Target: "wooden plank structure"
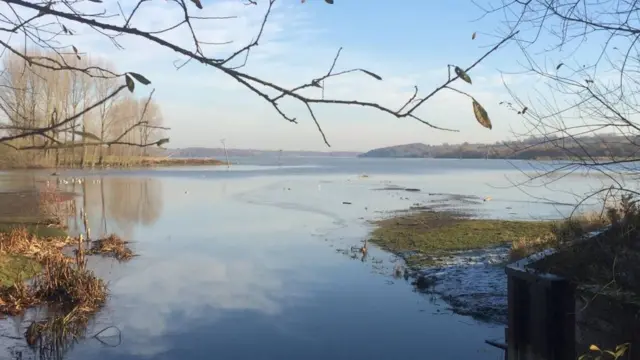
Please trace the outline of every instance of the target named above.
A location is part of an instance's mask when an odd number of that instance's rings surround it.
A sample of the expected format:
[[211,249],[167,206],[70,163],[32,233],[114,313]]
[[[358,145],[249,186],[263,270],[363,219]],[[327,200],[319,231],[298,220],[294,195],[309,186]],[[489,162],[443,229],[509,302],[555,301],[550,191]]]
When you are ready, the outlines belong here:
[[527,266],[554,252],[551,250],[531,256],[527,258],[508,265],[505,270],[508,278],[508,326],[505,330],[505,344],[487,340],[488,344],[505,350],[505,360],[561,360],[576,359],[575,288],[567,279],[551,274],[537,272]]

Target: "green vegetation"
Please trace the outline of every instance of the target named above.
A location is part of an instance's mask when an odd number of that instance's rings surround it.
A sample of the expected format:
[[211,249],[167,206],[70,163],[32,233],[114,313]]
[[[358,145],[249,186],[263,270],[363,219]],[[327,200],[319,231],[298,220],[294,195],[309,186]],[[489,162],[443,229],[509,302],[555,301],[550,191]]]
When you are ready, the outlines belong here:
[[39,237],[55,237],[66,236],[66,231],[58,227],[53,226],[49,226],[37,223],[27,222],[21,221],[17,221],[10,219],[0,219],[0,233],[8,233],[12,231],[12,230],[24,228],[29,233]]
[[[500,245],[511,244],[511,262],[548,248],[557,248],[558,252],[537,262],[533,266],[539,270],[556,274],[567,278],[580,285],[594,286],[614,292],[631,294],[634,300],[640,292],[640,281],[635,274],[640,273],[640,252],[636,242],[640,235],[640,208],[631,198],[626,198],[615,208],[610,208],[606,214],[585,214],[561,221],[515,221],[472,218],[468,215],[454,212],[440,212],[430,210],[405,214],[376,222],[377,228],[371,233],[371,241],[383,248],[394,253],[402,253],[409,267],[433,266],[445,255],[456,251],[485,248]],[[578,239],[591,232],[610,224],[610,228],[589,241],[573,244]]]
[[[23,229],[30,235],[42,238],[57,237],[64,237],[68,234],[58,226],[51,226],[57,221],[44,215],[39,212],[39,202],[35,193],[14,192],[0,194],[0,236],[7,236],[16,230]],[[32,278],[40,272],[42,268],[38,261],[30,257],[19,254],[8,253],[3,247],[0,251],[0,286],[11,286],[18,282]]]
[[[38,261],[32,258],[18,254],[3,253],[5,249],[0,249],[0,286],[10,286],[22,281],[32,278],[40,272],[42,268]],[[11,233],[23,229],[29,234],[40,238],[66,236],[66,231],[57,227],[52,227],[31,223],[36,220],[32,218],[12,219],[6,219],[0,219],[0,234],[7,236]]]
[[609,223],[604,217],[590,214],[561,221],[518,221],[472,218],[467,214],[453,212],[428,210],[398,216],[376,222],[377,227],[370,236],[372,242],[389,251],[396,253],[413,253],[404,257],[409,267],[431,266],[437,264],[437,258],[455,251],[478,249],[501,245],[511,244],[510,260],[514,261],[548,248],[560,246],[568,240],[573,240],[585,233],[602,227]]
[[452,212],[422,211],[375,222],[378,227],[371,234],[371,241],[385,249],[395,253],[412,251],[416,254],[406,258],[408,266],[418,266],[429,265],[433,263],[433,257],[454,251],[475,249],[507,244],[524,239],[537,239],[549,236],[552,232],[554,222],[544,221],[515,221],[484,219],[473,219],[464,214]]
[[18,255],[0,254],[0,286],[6,287],[14,285],[15,283],[23,280],[32,278],[40,272],[42,268],[38,262],[30,258],[24,256]]

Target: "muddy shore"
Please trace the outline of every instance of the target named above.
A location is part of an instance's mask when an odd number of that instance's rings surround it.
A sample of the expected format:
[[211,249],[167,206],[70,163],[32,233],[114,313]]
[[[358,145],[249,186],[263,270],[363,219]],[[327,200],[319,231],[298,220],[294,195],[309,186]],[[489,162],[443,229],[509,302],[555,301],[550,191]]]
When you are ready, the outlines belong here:
[[507,307],[507,279],[503,266],[510,261],[512,242],[524,239],[533,239],[546,236],[551,232],[552,221],[516,221],[474,218],[471,214],[460,211],[438,210],[423,206],[420,210],[400,212],[386,219],[374,222],[375,228],[369,238],[371,242],[401,258],[406,265],[406,273],[412,280],[417,290],[427,294],[438,294],[451,306],[451,311],[491,323],[506,323]]

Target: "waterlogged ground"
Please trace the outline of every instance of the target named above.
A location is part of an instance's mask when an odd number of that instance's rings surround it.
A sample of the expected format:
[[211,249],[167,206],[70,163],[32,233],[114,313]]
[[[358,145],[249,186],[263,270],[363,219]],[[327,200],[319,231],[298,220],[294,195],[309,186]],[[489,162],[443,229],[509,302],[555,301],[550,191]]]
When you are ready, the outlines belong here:
[[[92,234],[115,232],[131,241],[138,257],[126,264],[94,258],[90,265],[110,282],[111,299],[87,331],[88,337],[67,352],[66,359],[175,359],[231,358],[236,359],[376,359],[401,357],[405,359],[498,359],[502,352],[483,343],[485,339],[500,338],[504,333],[499,321],[505,290],[500,280],[505,249],[460,254],[447,260],[448,266],[427,270],[439,280],[431,294],[416,293],[409,281],[395,273],[402,260],[371,245],[366,259],[350,248],[360,246],[371,227],[369,220],[391,216],[393,212],[415,206],[434,206],[472,209],[480,216],[520,219],[558,217],[575,197],[566,193],[549,194],[549,188],[530,190],[555,201],[533,200],[518,189],[495,187],[510,185],[503,177],[510,172],[517,175],[510,164],[487,161],[484,165],[472,162],[404,161],[397,162],[348,159],[291,161],[295,166],[235,166],[229,171],[222,168],[194,168],[99,172],[66,172],[63,177],[86,177],[84,184],[62,184],[63,189],[82,193],[77,202],[89,212]],[[31,356],[20,337],[28,323],[15,319],[0,322],[0,333],[6,341],[0,358]],[[595,185],[574,180],[571,187],[574,192],[587,191]],[[98,340],[89,336],[113,325]],[[477,321],[478,309],[492,316]],[[70,231],[81,230],[81,223],[72,221]],[[454,311],[477,316],[457,315]]]

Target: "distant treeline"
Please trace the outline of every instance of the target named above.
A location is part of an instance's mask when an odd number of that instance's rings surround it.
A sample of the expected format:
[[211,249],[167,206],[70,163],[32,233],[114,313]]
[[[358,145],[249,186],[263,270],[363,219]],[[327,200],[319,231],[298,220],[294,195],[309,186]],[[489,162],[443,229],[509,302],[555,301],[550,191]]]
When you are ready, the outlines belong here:
[[616,135],[598,135],[594,136],[566,139],[557,137],[539,138],[532,137],[521,141],[500,142],[493,144],[473,144],[469,143],[457,144],[428,145],[420,143],[401,145],[375,149],[359,155],[361,157],[431,158],[453,158],[476,159],[482,158],[495,159],[535,159],[539,160],[552,159],[607,158],[631,158],[636,157],[640,148],[640,137],[628,137]]
[[[280,156],[325,156],[348,157],[354,157],[360,154],[359,153],[353,152],[342,152],[338,151],[332,152],[308,151],[290,151],[246,149],[235,149],[231,148],[226,150],[228,156],[271,156],[275,157]],[[225,150],[221,148],[191,147],[186,148],[168,149],[158,155],[177,157],[192,158],[212,157],[224,158],[225,154]]]

